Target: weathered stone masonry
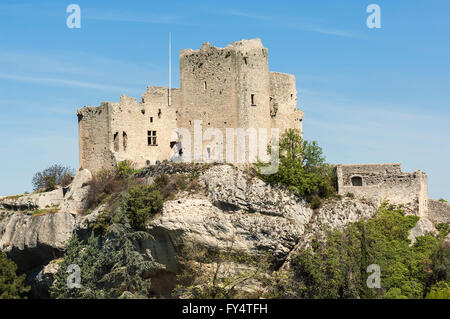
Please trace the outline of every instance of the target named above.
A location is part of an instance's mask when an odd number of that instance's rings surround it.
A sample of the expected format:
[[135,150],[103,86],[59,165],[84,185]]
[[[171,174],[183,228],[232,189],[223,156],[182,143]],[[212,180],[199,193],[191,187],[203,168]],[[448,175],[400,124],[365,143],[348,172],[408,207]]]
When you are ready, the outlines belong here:
[[338,190],[340,195],[352,194],[359,198],[365,198],[374,202],[380,203],[385,200],[389,200],[390,203],[403,205],[408,212],[418,212],[419,216],[424,216],[428,209],[428,180],[427,176],[424,172],[418,171],[411,173],[405,173],[401,171],[401,164],[396,163],[394,164],[366,164],[344,165],[337,165]]
[[[78,110],[79,132],[80,166],[93,172],[114,166],[118,161],[131,160],[138,168],[170,158],[180,151],[173,147],[179,140],[174,131],[178,128],[187,129],[193,137],[195,121],[201,121],[201,131],[205,132],[209,128],[219,129],[225,138],[227,128],[256,129],[266,129],[269,134],[271,128],[278,128],[281,134],[286,128],[295,128],[302,132],[303,111],[297,110],[297,94],[294,75],[269,72],[268,61],[268,49],[264,47],[259,39],[236,41],[224,48],[215,48],[207,42],[198,50],[187,49],[180,52],[180,89],[171,89],[170,100],[168,87],[148,87],[139,104],[134,98],[123,95],[118,103],[105,102],[98,107],[85,107]],[[195,152],[194,147],[203,148],[196,153],[203,154],[211,140],[205,139],[201,144],[191,143],[191,155]],[[234,139],[234,149],[238,148]],[[221,146],[226,148],[225,140]]]

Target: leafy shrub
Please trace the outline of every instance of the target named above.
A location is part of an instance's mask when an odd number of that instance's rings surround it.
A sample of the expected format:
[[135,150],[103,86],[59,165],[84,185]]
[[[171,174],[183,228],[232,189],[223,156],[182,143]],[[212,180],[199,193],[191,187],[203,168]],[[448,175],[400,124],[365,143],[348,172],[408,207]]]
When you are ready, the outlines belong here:
[[310,200],[310,205],[312,209],[317,209],[321,207],[322,203],[320,197],[316,195],[313,195]]
[[427,294],[426,299],[450,299],[450,286],[449,282],[441,281],[432,286],[430,292]]
[[159,190],[163,198],[169,200],[173,200],[177,192],[181,191],[196,192],[200,187],[198,180],[198,175],[194,173],[185,175],[183,174],[175,174],[171,175],[163,174],[159,175],[155,178],[154,183],[155,187]]
[[440,198],[439,201],[441,202],[445,202],[445,203],[448,201],[442,198]]
[[116,170],[110,169],[108,170],[102,170],[95,174],[94,174],[90,184],[89,197],[88,195],[89,207],[91,209],[96,207],[103,202],[113,194],[117,194],[127,189],[128,185],[128,180],[123,178],[118,174]]
[[166,174],[164,173],[157,176],[154,181],[155,184],[158,189],[163,188],[169,184],[170,180],[169,176]]
[[[335,195],[336,191],[336,178],[335,167],[325,163],[322,149],[314,142],[303,141],[299,131],[294,129],[289,129],[280,137],[279,148],[279,169],[275,174],[269,175],[260,175],[260,178],[270,183],[283,185],[296,192],[310,202],[314,200],[316,206],[318,203],[316,197],[325,198]],[[257,163],[257,166],[264,166],[264,163]],[[271,151],[269,145],[269,152]]]
[[143,230],[148,220],[154,215],[161,210],[163,203],[163,198],[158,190],[152,185],[151,186],[145,185],[137,185],[130,188],[127,195],[124,197],[123,208],[126,213],[131,225],[133,229],[139,230]]
[[0,299],[17,299],[25,297],[28,292],[30,288],[24,285],[25,274],[17,276],[17,265],[12,261],[8,259],[5,253],[0,252]]
[[35,191],[42,189],[44,189],[47,191],[54,190],[57,185],[64,187],[70,184],[73,179],[74,172],[72,168],[56,164],[47,168],[42,171],[35,174],[32,180],[33,187]]
[[439,237],[441,238],[445,238],[450,232],[450,223],[446,222],[448,223],[440,223],[436,225],[436,228],[439,232]]
[[127,161],[122,161],[116,164],[116,172],[119,177],[124,179],[127,178],[133,174],[136,171],[132,168],[133,164],[131,161],[125,160]]

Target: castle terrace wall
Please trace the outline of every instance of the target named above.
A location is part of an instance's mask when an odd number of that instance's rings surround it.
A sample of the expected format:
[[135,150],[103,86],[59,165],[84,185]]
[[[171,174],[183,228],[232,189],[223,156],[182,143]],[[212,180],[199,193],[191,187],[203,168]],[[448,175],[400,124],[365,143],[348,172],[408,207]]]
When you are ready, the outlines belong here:
[[379,203],[387,199],[392,204],[403,205],[407,212],[416,214],[420,216],[425,216],[428,208],[428,202],[427,176],[424,172],[418,171],[411,173],[405,173],[401,171],[401,165],[397,163],[395,164],[369,164],[337,165],[338,191],[340,195],[345,195],[351,193],[358,198],[364,198]]
[[450,221],[450,203],[432,199],[428,199],[428,209],[427,218],[432,221],[435,225],[441,223],[449,223]]

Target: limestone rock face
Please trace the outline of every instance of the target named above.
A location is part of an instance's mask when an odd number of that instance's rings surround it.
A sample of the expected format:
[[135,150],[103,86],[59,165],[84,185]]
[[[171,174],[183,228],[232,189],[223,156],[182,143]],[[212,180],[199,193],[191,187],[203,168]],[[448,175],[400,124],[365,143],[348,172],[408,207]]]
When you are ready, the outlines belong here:
[[410,230],[410,233],[408,237],[411,241],[412,246],[415,242],[417,237],[423,236],[429,233],[434,234],[434,235],[438,233],[437,229],[435,228],[433,224],[429,219],[425,218],[420,218],[415,227]]
[[29,195],[25,195],[17,198],[7,198],[9,197],[0,198],[0,207],[1,207],[7,210],[23,210],[42,209],[50,207],[55,207],[61,205],[64,199],[64,189],[60,188],[49,192],[39,193]]
[[324,204],[321,208],[317,210],[307,224],[305,233],[298,242],[298,244],[292,253],[299,249],[309,247],[315,237],[320,240],[325,240],[326,230],[342,230],[351,223],[364,219],[368,219],[374,217],[379,209],[373,202],[347,198],[342,199],[330,200]]
[[284,258],[295,245],[296,241],[303,232],[303,224],[297,223],[295,219],[289,219],[283,216],[272,216],[264,215],[258,212],[251,213],[244,210],[224,211],[212,204],[208,199],[190,199],[186,198],[168,202],[164,206],[162,215],[153,222],[149,230],[157,238],[165,238],[160,245],[156,242],[151,243],[155,246],[150,248],[155,259],[159,262],[164,264],[170,269],[176,269],[175,261],[170,259],[170,256],[175,257],[173,253],[177,251],[178,246],[184,243],[197,244],[206,248],[216,248],[225,250],[231,246],[236,250],[248,253],[255,253],[259,251],[267,251],[272,253],[275,257],[280,259]]
[[251,254],[262,252],[269,252],[278,260],[282,261],[296,244],[313,212],[305,202],[296,198],[287,191],[273,187],[256,178],[251,177],[241,169],[226,165],[218,165],[207,169],[200,177],[200,184],[206,188],[206,195],[197,194],[193,195],[185,194],[179,198],[165,203],[161,214],[152,221],[148,228],[154,239],[143,243],[142,248],[151,251],[153,257],[158,262],[165,265],[167,271],[177,272],[177,255],[181,246],[187,243],[207,248],[226,250],[232,247],[233,250]]
[[40,265],[46,264],[51,260],[62,255],[69,240],[71,238],[75,223],[75,217],[67,213],[50,213],[46,215],[33,217],[31,215],[22,213],[8,213],[0,223],[0,249],[8,254],[9,257],[17,263],[21,271],[28,271]]
[[86,169],[78,171],[73,181],[69,186],[64,198],[61,208],[63,212],[75,213],[79,213],[87,209],[89,203],[88,198],[90,187],[89,183],[92,179],[92,175],[90,171]]
[[252,178],[241,169],[227,165],[213,166],[203,174],[200,179],[207,188],[210,200],[215,205],[225,210],[246,210],[250,212],[257,212],[263,215],[278,216],[288,220],[302,228],[309,220],[313,212],[304,201],[295,197],[289,192],[272,186],[255,177]]

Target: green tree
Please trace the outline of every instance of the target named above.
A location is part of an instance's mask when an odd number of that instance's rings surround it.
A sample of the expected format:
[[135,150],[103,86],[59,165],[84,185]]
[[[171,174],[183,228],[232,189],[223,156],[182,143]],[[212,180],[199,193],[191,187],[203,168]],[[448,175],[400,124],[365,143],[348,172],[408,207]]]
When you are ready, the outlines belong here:
[[[270,175],[260,175],[260,178],[272,184],[281,184],[296,192],[301,196],[305,198],[317,208],[320,204],[319,198],[325,198],[335,194],[336,190],[335,181],[335,168],[325,163],[325,159],[322,150],[315,141],[311,142],[303,141],[299,131],[294,129],[287,129],[280,138],[279,147],[279,167],[277,173]],[[263,163],[258,163],[257,166],[263,166]]]
[[40,172],[37,172],[33,177],[32,181],[33,187],[35,191],[40,189],[51,190],[55,189],[57,185],[64,187],[70,184],[73,178],[74,173],[72,168],[62,165],[56,164],[47,168]]
[[12,261],[8,259],[5,253],[0,252],[0,299],[17,299],[25,297],[28,292],[30,288],[24,285],[25,274],[17,276],[17,265]]
[[128,194],[124,197],[123,207],[128,217],[132,227],[137,230],[143,230],[148,220],[162,208],[163,203],[163,199],[159,191],[152,185],[137,185],[132,187],[128,190]]
[[[410,247],[409,232],[418,221],[418,216],[406,215],[402,210],[384,203],[379,210],[377,216],[367,221],[363,220],[350,225],[344,230],[329,231],[325,241],[314,240],[311,247],[297,253],[292,260],[292,267],[295,279],[300,283],[300,288],[297,293],[297,297],[306,298],[422,298],[426,295],[429,284],[437,280],[445,280],[446,272],[442,270],[447,267],[442,254],[438,255],[440,242],[437,238],[430,235],[418,237],[414,245]],[[381,288],[368,288],[366,282],[368,277],[367,268],[371,264],[379,265],[381,272]]]
[[[104,237],[96,239],[93,234],[86,244],[74,235],[69,243],[67,250],[60,268],[55,276],[56,280],[50,290],[52,298],[102,299],[107,298],[143,298],[148,297],[151,283],[150,277],[157,271],[161,270],[163,266],[155,262],[151,256],[140,252],[139,248],[142,241],[152,238],[147,232],[133,230],[124,211],[120,210],[115,216],[115,222],[109,226]],[[81,288],[68,288],[67,279],[69,275],[66,271],[71,264],[79,265],[81,272]]]

